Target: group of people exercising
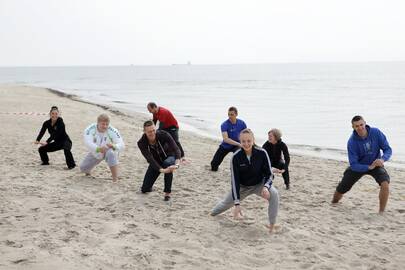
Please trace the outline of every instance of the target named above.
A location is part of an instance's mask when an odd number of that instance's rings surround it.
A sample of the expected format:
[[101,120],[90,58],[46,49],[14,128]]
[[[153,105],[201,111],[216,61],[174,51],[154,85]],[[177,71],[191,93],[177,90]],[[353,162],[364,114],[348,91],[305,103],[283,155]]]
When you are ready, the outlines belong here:
[[[270,232],[274,231],[279,205],[279,198],[278,191],[273,185],[274,174],[281,174],[283,178],[286,189],[290,189],[289,169],[290,157],[287,145],[281,139],[281,131],[277,129],[271,129],[268,133],[268,140],[260,147],[256,145],[253,132],[249,129],[244,121],[238,118],[238,111],[236,107],[229,107],[228,112],[228,119],[221,124],[222,141],[214,155],[211,162],[211,171],[217,171],[224,158],[228,153],[233,152],[230,168],[231,176],[231,191],[211,211],[212,216],[217,215],[234,206],[233,216],[237,219],[242,219],[241,200],[254,193],[268,201],[268,228]],[[160,174],[164,173],[164,201],[170,201],[173,174],[181,165],[186,163],[185,154],[179,139],[179,126],[177,120],[169,110],[150,101],[147,105],[148,111],[153,114],[153,119],[143,123],[143,134],[137,143],[140,150],[149,165],[146,171],[141,189],[142,194],[151,192],[154,184]],[[350,166],[345,171],[342,179],[338,185],[332,200],[334,204],[340,200],[362,176],[367,174],[372,176],[380,186],[379,198],[380,202],[379,213],[383,213],[388,200],[390,178],[383,164],[391,157],[392,151],[385,136],[379,129],[368,126],[362,116],[355,116],[352,120],[353,133],[348,142],[347,147]],[[110,119],[108,115],[102,114],[97,117],[97,122],[87,127],[84,132],[84,140],[89,152],[80,165],[80,170],[88,176],[96,165],[105,160],[111,171],[113,183],[118,180],[118,173],[119,153],[124,150],[125,144],[118,130],[110,125]],[[38,149],[43,165],[49,165],[48,153],[64,149],[67,168],[72,169],[77,167],[71,152],[72,142],[66,132],[65,126],[57,107],[53,106],[50,111],[50,119],[44,122],[35,143],[41,145]],[[51,136],[44,142],[40,141],[47,129]]]

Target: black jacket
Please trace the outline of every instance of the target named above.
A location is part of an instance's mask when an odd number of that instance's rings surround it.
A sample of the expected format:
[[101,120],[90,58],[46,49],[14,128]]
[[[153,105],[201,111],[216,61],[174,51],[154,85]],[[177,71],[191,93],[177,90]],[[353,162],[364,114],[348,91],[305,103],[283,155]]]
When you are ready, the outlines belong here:
[[285,164],[288,166],[290,162],[290,157],[287,145],[280,139],[281,140],[278,140],[276,144],[273,145],[273,144],[267,141],[262,145],[263,149],[265,149],[269,156],[272,164],[278,164],[282,160],[281,153],[283,153],[284,159]]
[[59,116],[56,122],[52,127],[52,123],[51,119],[48,120],[44,122],[40,131],[36,139],[37,141],[41,140],[46,130],[48,130],[50,136],[46,141],[47,143],[51,143],[53,141],[56,143],[64,144],[67,141],[71,142],[69,137],[65,129],[65,125],[62,118],[60,117]]
[[237,150],[233,155],[231,162],[232,193],[235,204],[239,204],[240,198],[240,185],[247,186],[252,186],[263,183],[269,190],[272,184],[273,175],[271,169],[271,163],[266,151],[259,147],[254,146],[252,150],[252,154],[249,161],[243,149]]
[[156,130],[156,144],[152,146],[149,143],[145,133],[137,143],[140,150],[142,154],[150,165],[155,169],[158,170],[162,168],[163,161],[169,156],[175,156],[176,160],[181,158],[180,150],[175,142],[169,133],[161,130]]

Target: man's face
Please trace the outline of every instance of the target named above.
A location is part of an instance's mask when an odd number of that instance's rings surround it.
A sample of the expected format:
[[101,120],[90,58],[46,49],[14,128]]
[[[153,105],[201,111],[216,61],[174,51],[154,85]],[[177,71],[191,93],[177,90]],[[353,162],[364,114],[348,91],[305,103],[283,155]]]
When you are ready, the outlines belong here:
[[109,122],[107,121],[101,121],[97,123],[97,127],[98,131],[104,133],[102,132],[106,132],[109,126]]
[[237,113],[234,111],[228,111],[228,115],[229,119],[231,122],[235,122],[237,117]]
[[365,137],[367,134],[366,123],[365,121],[361,119],[361,120],[353,122],[352,126],[353,128],[357,133],[360,137]]
[[157,108],[152,108],[149,106],[147,106],[148,111],[153,114],[156,113],[157,113]]
[[153,142],[154,140],[155,142],[156,136],[156,129],[155,125],[150,125],[152,126],[148,126],[144,128],[144,132],[146,135],[149,141]]

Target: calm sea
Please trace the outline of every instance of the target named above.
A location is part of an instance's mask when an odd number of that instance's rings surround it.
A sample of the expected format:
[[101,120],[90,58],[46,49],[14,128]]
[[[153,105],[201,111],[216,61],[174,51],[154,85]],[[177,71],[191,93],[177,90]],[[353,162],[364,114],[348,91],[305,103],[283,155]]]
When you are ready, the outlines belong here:
[[181,128],[191,130],[206,136],[220,138],[219,126],[227,117],[227,107],[236,106],[239,110],[239,115],[255,133],[258,144],[262,144],[266,140],[268,129],[276,127],[283,131],[283,139],[294,153],[312,155],[342,160],[346,160],[346,142],[352,131],[350,120],[356,114],[363,115],[369,125],[380,128],[387,136],[394,152],[391,164],[401,166],[405,165],[405,62],[335,63],[287,64],[227,65],[186,65],[152,66],[58,67],[8,67],[0,68],[0,83],[31,85],[47,87],[78,95],[84,99],[147,114],[146,105],[150,100],[170,109],[182,124]]

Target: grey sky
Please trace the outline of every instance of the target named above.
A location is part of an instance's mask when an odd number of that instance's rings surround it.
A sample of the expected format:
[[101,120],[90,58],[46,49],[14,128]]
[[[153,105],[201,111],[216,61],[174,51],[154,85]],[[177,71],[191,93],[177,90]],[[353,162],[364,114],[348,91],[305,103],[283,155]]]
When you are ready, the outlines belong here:
[[0,65],[87,65],[166,64],[191,62],[195,64],[222,64],[245,63],[349,61],[405,61],[405,1],[341,0],[265,0],[261,1],[251,0],[240,1],[234,0],[143,0],[70,0],[66,1],[48,0],[0,0]]

